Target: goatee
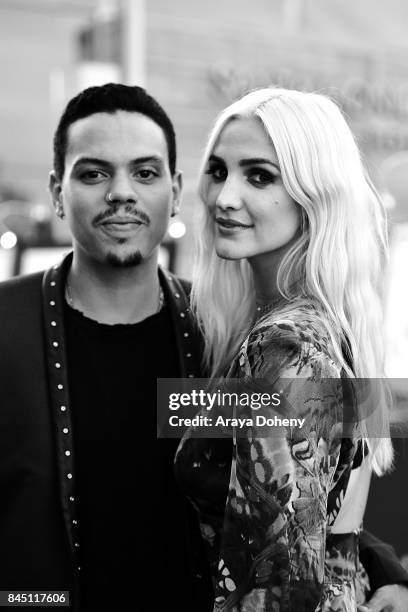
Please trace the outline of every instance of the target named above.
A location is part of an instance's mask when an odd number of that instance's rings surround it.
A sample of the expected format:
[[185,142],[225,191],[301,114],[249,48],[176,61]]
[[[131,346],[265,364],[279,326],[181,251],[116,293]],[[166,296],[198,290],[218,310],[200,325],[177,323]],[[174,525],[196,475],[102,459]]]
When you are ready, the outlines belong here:
[[108,253],[106,259],[107,263],[111,265],[112,267],[123,268],[135,267],[141,263],[143,258],[140,251],[136,251],[125,256],[121,257],[114,253]]

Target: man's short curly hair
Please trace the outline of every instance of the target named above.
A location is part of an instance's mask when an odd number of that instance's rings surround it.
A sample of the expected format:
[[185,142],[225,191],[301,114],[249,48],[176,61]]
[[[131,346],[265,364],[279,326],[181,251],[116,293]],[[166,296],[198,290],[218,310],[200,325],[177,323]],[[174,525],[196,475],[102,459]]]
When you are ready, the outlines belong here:
[[118,111],[138,112],[148,117],[162,128],[167,142],[169,166],[172,176],[175,172],[176,162],[176,143],[174,127],[169,117],[160,104],[141,87],[137,86],[129,86],[121,84],[110,83],[100,86],[89,87],[70,100],[61,117],[55,133],[53,142],[54,158],[54,170],[58,180],[62,180],[65,169],[65,160],[68,142],[68,127],[76,121],[96,113],[114,113]]

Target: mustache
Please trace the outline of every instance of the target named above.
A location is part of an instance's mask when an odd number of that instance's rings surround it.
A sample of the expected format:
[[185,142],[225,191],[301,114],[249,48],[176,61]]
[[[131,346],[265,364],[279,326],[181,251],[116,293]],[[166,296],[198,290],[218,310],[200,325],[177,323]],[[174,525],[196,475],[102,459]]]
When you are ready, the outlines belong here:
[[112,206],[104,211],[95,216],[93,220],[93,225],[95,226],[114,216],[117,216],[118,211],[121,210],[121,214],[127,217],[133,217],[136,221],[140,221],[147,225],[151,225],[151,220],[148,214],[141,210],[129,204],[128,206],[119,205],[115,207]]

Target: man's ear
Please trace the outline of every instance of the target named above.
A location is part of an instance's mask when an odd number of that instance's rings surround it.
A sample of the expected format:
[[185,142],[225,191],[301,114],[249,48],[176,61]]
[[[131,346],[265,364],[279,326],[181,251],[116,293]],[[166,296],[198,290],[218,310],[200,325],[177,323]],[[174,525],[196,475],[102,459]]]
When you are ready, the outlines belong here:
[[171,213],[171,217],[173,217],[179,213],[183,182],[182,171],[176,171],[172,179],[172,185],[173,201]]
[[65,215],[63,204],[63,200],[61,182],[58,180],[54,170],[49,173],[49,178],[48,187],[52,200],[53,205],[57,215],[60,219],[64,219]]

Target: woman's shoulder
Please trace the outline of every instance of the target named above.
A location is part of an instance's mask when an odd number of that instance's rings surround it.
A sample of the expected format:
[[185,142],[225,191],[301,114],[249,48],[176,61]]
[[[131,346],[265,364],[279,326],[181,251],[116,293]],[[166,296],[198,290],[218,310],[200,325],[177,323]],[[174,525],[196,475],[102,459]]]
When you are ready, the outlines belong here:
[[265,317],[255,325],[248,337],[246,345],[246,350],[254,375],[261,368],[262,370],[291,371],[293,376],[330,378],[336,378],[340,376],[341,366],[333,357],[333,351],[327,328],[323,322],[323,313],[312,303],[287,309],[271,317]]
[[248,337],[246,352],[246,359],[241,362],[246,364],[245,373],[260,384],[277,385],[285,401],[285,410],[307,419],[301,432],[315,431],[329,440],[341,425],[343,415],[342,366],[334,357],[329,335],[322,318],[322,313],[315,309],[302,308],[292,312],[280,313],[272,319],[261,320]]

